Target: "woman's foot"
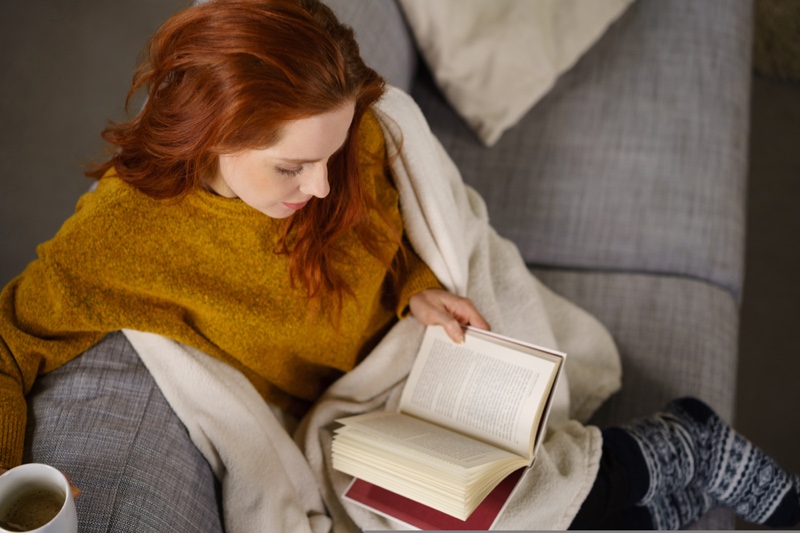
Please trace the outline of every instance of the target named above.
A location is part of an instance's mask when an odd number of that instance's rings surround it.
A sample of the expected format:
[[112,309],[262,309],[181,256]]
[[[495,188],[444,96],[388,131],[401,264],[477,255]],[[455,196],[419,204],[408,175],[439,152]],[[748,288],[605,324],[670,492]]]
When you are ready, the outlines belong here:
[[695,445],[696,472],[692,483],[701,488],[718,503],[732,509],[743,518],[751,522],[778,527],[790,527],[800,523],[800,478],[781,468],[774,460],[729,426],[706,404],[694,398],[685,398],[671,402],[666,409],[691,435]]
[[[715,503],[732,509],[745,520],[775,527],[790,527],[800,523],[800,478],[785,471],[772,459],[725,423],[704,403],[694,398],[683,398],[670,402],[664,412],[635,422],[624,428],[636,441],[644,458],[650,478],[649,489],[639,504],[652,508],[667,499],[690,506],[703,505],[704,509],[689,509],[679,512],[693,515],[700,511],[704,512]],[[705,498],[683,498],[683,491],[705,495]]]

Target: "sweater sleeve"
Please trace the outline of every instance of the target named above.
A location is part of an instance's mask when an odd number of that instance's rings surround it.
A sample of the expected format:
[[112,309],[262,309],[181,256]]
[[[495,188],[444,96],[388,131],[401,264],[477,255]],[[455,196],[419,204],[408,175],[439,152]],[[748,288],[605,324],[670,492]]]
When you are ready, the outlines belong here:
[[[98,328],[87,309],[91,307],[89,295],[95,290],[93,278],[98,265],[91,265],[92,255],[82,248],[73,228],[82,216],[76,213],[62,228],[55,237],[37,248],[38,258],[0,292],[0,467],[11,467],[21,464],[27,412],[25,398],[32,388],[37,377],[66,363],[101,340],[105,333]],[[75,260],[61,263],[64,256]]]
[[98,342],[104,335],[83,326],[79,310],[80,304],[74,301],[73,294],[67,287],[68,279],[58,273],[56,268],[40,258],[32,263],[0,293],[0,466],[8,468],[21,464],[27,413],[25,397],[30,391],[37,376],[60,366]]
[[424,290],[433,289],[442,289],[443,287],[426,263],[421,259],[404,236],[401,249],[398,253],[399,269],[396,285],[397,307],[397,314],[399,318],[405,318],[409,313],[409,301],[412,296]]
[[6,338],[6,332],[14,325],[9,323],[8,309],[13,297],[13,286],[9,285],[2,293],[0,298],[0,326],[3,330],[0,334],[0,467],[9,468],[21,464],[27,414],[27,410],[23,392],[25,378],[32,380],[31,374],[35,374],[35,365],[31,373],[31,365],[18,364],[11,352],[9,342]]

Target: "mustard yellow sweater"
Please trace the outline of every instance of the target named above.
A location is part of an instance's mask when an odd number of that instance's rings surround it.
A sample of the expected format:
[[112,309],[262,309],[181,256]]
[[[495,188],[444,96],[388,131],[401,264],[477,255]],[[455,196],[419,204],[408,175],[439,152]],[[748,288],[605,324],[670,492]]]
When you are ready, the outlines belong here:
[[[37,376],[59,367],[97,343],[106,333],[125,328],[157,333],[197,348],[236,367],[246,375],[265,399],[298,414],[316,399],[333,380],[354,367],[376,339],[398,318],[415,292],[441,286],[424,263],[410,250],[399,283],[391,283],[385,265],[367,253],[353,236],[342,244],[355,259],[346,275],[356,298],[345,298],[338,330],[329,321],[310,312],[304,289],[290,287],[287,255],[273,253],[283,222],[265,216],[239,200],[220,197],[200,189],[178,202],[153,200],[114,176],[102,178],[96,191],[85,195],[55,237],[37,248],[38,258],[0,293],[0,465],[8,467],[21,462],[26,416],[25,397]],[[397,193],[384,172],[384,140],[376,119],[368,114],[361,126],[363,179],[396,228],[402,228]]]

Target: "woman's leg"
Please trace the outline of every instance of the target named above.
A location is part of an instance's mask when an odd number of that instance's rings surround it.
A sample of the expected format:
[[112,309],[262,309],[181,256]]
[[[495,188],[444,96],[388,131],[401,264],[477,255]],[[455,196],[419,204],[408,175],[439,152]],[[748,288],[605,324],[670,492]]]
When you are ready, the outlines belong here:
[[640,504],[650,490],[650,475],[645,458],[636,440],[623,428],[610,428],[603,431],[603,453],[597,478],[593,487],[570,528],[577,530],[624,530],[677,529],[699,519],[703,513],[713,506],[709,498],[701,491],[692,488],[682,489],[675,493],[651,498],[647,505]]
[[635,441],[623,430],[616,428],[603,431],[603,449],[598,473],[591,491],[569,528],[575,530],[633,529],[646,530],[654,528],[648,511],[634,507],[647,490],[648,478],[641,454]]
[[[715,506],[725,506],[732,509],[745,520],[774,527],[790,527],[800,523],[800,478],[785,471],[772,459],[725,423],[704,403],[694,398],[684,398],[670,403],[664,412],[634,422],[624,428],[639,449],[642,461],[628,463],[629,467],[645,470],[649,479],[647,490],[637,504],[648,509],[656,527],[660,529],[667,524],[658,524],[660,516],[693,516]],[[660,508],[665,505],[674,508],[666,511]]]

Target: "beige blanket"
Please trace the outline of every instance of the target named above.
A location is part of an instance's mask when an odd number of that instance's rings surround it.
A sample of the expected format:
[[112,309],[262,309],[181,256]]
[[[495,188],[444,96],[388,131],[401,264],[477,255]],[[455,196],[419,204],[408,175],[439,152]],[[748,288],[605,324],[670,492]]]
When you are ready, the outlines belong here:
[[[402,214],[411,243],[448,290],[471,298],[496,332],[560,349],[568,353],[565,377],[557,389],[547,434],[533,468],[527,473],[497,527],[504,529],[563,529],[568,526],[595,479],[601,446],[599,430],[581,424],[620,384],[619,357],[610,335],[594,318],[544,287],[529,273],[515,247],[489,227],[485,206],[479,196],[461,181],[460,174],[433,135],[412,98],[392,88],[376,107],[390,150],[401,149],[392,166],[401,199]],[[230,533],[270,530],[283,531],[350,531],[400,528],[397,524],[340,499],[350,478],[330,468],[330,441],[335,419],[345,415],[395,407],[424,328],[411,317],[398,323],[358,367],[334,384],[303,421],[299,430],[290,437],[278,415],[264,402],[241,374],[220,362],[189,347],[152,334],[129,331],[125,332],[222,483],[226,530]]]

